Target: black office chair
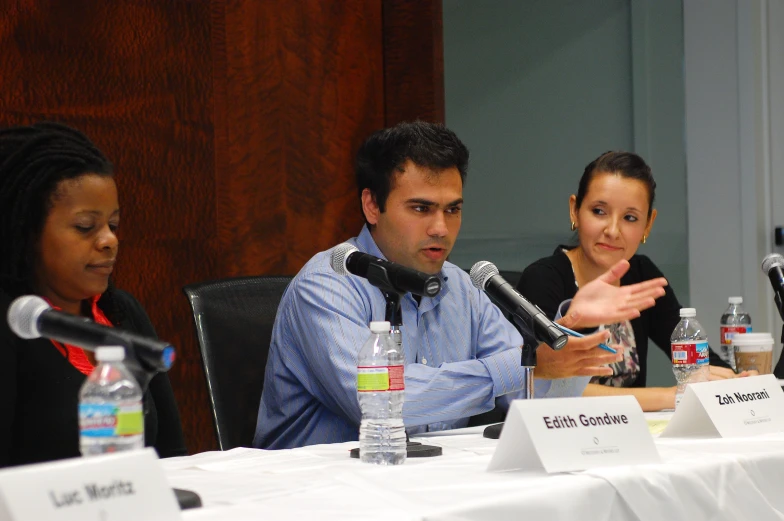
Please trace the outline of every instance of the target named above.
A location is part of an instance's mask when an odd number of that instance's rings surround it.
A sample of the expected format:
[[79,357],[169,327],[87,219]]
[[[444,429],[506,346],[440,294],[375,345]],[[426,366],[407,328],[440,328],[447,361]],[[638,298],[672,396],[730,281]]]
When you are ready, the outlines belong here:
[[522,276],[522,272],[518,271],[504,270],[500,270],[499,273],[512,287],[515,287]]
[[254,436],[272,330],[279,302],[292,276],[258,276],[233,278],[192,284],[183,288],[191,305],[210,397],[215,427],[220,449],[225,450],[240,446],[250,447]]

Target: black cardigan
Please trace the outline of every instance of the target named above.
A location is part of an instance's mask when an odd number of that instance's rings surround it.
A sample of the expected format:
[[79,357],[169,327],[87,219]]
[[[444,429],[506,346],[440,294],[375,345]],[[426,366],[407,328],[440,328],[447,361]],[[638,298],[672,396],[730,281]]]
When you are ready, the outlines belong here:
[[[574,273],[569,259],[562,249],[570,249],[564,246],[559,246],[552,256],[538,260],[525,269],[516,288],[521,294],[540,307],[549,318],[554,319],[561,301],[573,298],[577,291]],[[671,287],[665,286],[665,295],[657,299],[655,306],[642,312],[641,316],[631,321],[639,356],[640,370],[637,380],[629,387],[646,387],[648,342],[649,337],[669,357],[671,356],[670,337],[680,319],[679,314],[681,307]],[[650,259],[643,255],[635,255],[629,260],[630,268],[621,280],[621,285],[629,285],[664,276]],[[710,349],[710,364],[729,367]]]
[[[48,339],[22,340],[9,329],[5,318],[12,298],[0,291],[0,400],[0,467],[46,461],[80,456],[78,420],[78,393],[86,377],[69,362]],[[186,455],[186,451],[178,411],[169,380],[164,372],[153,377],[144,398],[145,422],[145,445],[154,447],[161,457]],[[150,337],[156,336],[153,326],[140,304],[130,294],[113,289],[115,303],[121,317],[117,327]]]

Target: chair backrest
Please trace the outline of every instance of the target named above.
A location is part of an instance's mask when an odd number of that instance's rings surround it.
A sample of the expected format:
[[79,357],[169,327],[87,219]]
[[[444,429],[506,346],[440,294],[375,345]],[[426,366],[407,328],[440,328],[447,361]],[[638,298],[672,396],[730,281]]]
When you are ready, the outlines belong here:
[[515,287],[522,276],[522,272],[518,271],[504,270],[500,270],[499,274],[513,287]]
[[220,449],[226,450],[239,446],[250,447],[254,436],[266,364],[277,307],[285,289],[293,277],[289,276],[259,276],[232,278],[193,284],[183,287],[191,306],[210,397],[215,427]]

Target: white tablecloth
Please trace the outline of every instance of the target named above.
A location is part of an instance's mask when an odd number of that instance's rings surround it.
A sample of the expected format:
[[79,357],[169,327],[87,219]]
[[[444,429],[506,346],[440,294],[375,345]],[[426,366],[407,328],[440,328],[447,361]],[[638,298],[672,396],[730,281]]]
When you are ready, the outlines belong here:
[[784,519],[784,434],[740,439],[656,439],[663,464],[616,467],[582,472],[547,475],[544,471],[492,473],[485,471],[498,440],[483,439],[481,427],[431,435],[415,440],[443,447],[443,456],[423,459],[410,458],[400,467],[377,467],[349,458],[349,452],[358,442],[307,447],[292,450],[268,451],[240,448],[225,452],[212,452],[161,461],[172,486],[196,491],[202,498],[204,508],[183,512],[184,520],[355,520],[503,520],[570,519],[601,520],[631,519],[679,521]]

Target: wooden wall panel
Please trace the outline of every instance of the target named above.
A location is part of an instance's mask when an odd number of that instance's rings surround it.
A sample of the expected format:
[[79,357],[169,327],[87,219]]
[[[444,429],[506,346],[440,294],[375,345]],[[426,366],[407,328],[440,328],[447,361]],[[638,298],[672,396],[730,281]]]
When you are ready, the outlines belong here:
[[440,123],[445,122],[442,0],[383,0],[383,37],[385,104],[385,126],[391,126],[403,121],[421,120]]
[[178,345],[178,361],[170,372],[191,453],[216,448],[204,377],[188,305],[181,289],[186,283],[237,275],[295,273],[314,254],[358,233],[362,220],[354,184],[353,158],[359,144],[371,131],[405,119],[443,120],[443,72],[440,58],[440,2],[393,2],[389,0],[232,0],[22,0],[5,2],[0,12],[0,125],[24,124],[43,119],[59,120],[85,131],[115,163],[122,207],[121,252],[115,278],[117,285],[132,292],[145,306],[161,338]]
[[180,289],[188,282],[220,276],[214,191],[214,166],[211,45],[209,40],[211,16],[209,3],[118,0],[107,2],[80,0],[35,1],[18,2],[0,15],[0,122],[5,125],[27,123],[42,119],[57,120],[76,127],[92,138],[114,163],[122,210],[120,233],[121,246],[115,276],[116,285],[133,293],[145,307],[161,337],[178,347],[178,359],[170,374],[184,424],[188,447],[195,452],[215,446],[206,389],[188,305]]
[[383,126],[383,76],[380,3],[363,0],[275,2],[242,1],[232,2],[216,12],[216,44],[216,82],[227,89],[216,98],[219,232],[225,274],[295,274],[312,255],[356,234],[363,223],[354,187],[353,156],[365,135]]

